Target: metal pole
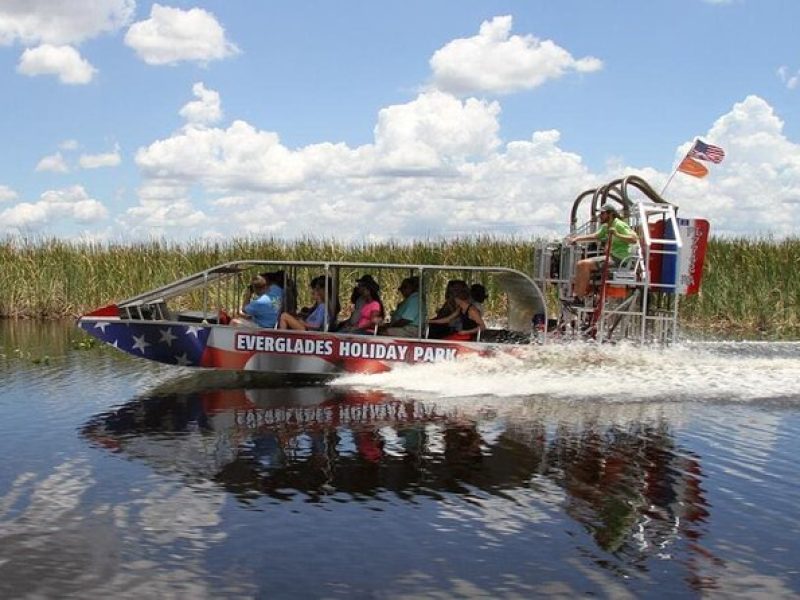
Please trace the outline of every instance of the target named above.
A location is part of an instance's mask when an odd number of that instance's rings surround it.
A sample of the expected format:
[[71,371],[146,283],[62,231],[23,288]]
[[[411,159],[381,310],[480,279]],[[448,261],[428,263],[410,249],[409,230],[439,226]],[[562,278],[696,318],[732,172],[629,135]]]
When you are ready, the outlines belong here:
[[676,174],[680,165],[689,155],[689,154],[694,147],[698,138],[695,137],[689,149],[681,160],[680,160],[665,184],[660,193],[660,197],[664,197],[664,193]]
[[[671,174],[668,179],[666,183],[662,189],[659,196],[663,197],[666,190],[670,184],[677,172],[677,167],[676,167]],[[682,158],[681,161],[677,164],[679,165],[683,160]]]

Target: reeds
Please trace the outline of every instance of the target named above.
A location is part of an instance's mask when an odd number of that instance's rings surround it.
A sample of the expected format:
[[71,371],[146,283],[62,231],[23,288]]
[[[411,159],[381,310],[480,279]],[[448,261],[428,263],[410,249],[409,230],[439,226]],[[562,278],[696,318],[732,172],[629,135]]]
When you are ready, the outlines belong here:
[[680,313],[684,323],[710,332],[757,333],[774,337],[797,337],[800,333],[800,238],[791,238],[779,241],[767,238],[751,239],[712,240],[708,246],[701,295],[686,298],[681,304]]
[[[159,241],[128,244],[78,243],[59,240],[30,240],[10,239],[0,244],[0,317],[56,318],[74,316],[110,302],[131,296],[225,261],[248,259],[373,262],[418,264],[499,265],[531,272],[534,241],[475,237],[462,239],[420,241],[408,244],[396,242],[349,245],[329,240],[304,239],[288,242],[272,239],[235,239],[225,242],[193,242],[181,244]],[[693,327],[712,332],[737,332],[787,337],[800,335],[800,239],[737,239],[713,239],[709,244],[701,295],[685,298],[680,305],[681,319]],[[398,282],[386,281],[384,289],[394,291]],[[492,309],[491,296],[487,308]]]

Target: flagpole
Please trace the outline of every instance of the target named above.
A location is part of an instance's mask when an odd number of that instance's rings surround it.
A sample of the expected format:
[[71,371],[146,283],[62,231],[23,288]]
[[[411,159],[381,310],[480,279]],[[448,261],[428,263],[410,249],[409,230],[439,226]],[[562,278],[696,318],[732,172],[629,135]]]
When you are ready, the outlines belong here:
[[670,184],[677,172],[677,166],[672,172],[663,188],[661,189],[660,195],[663,199],[665,191]]
[[678,171],[678,169],[682,162],[688,157],[690,152],[695,146],[698,137],[695,137],[692,143],[683,158],[679,160],[660,193],[660,196],[663,198],[666,190],[669,185]]

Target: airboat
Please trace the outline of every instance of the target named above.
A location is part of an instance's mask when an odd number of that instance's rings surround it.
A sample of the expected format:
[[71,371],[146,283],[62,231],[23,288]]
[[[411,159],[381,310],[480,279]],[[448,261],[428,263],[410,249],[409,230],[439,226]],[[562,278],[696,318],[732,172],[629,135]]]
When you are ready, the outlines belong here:
[[[677,207],[665,201],[640,177],[630,176],[580,194],[573,203],[569,223],[570,234],[596,231],[600,206],[612,202],[639,234],[639,242],[629,258],[617,267],[600,269],[590,300],[578,308],[563,301],[572,295],[572,281],[578,260],[604,252],[597,244],[575,247],[563,240],[538,242],[534,247],[531,273],[500,266],[484,266],[278,260],[239,260],[217,265],[168,284],[94,310],[78,318],[78,326],[98,340],[137,357],[178,366],[316,376],[326,376],[350,372],[380,373],[401,365],[456,361],[471,356],[518,355],[530,345],[579,340],[601,342],[672,343],[678,338],[678,297],[698,293],[708,232],[707,220],[677,218]],[[365,335],[338,331],[335,316],[326,311],[322,328],[313,332],[244,326],[231,320],[253,275],[274,270],[283,272],[283,290],[297,289],[301,305],[307,283],[320,275],[326,279],[325,305],[346,304],[357,277],[369,274],[387,290],[394,290],[404,277],[418,278],[419,308],[416,333],[407,337],[382,336],[378,327]],[[446,282],[455,279],[483,285],[493,299],[486,329],[467,339],[433,339],[427,325],[428,308],[441,303]],[[393,297],[383,298],[390,307]],[[283,306],[291,312],[296,306]]]

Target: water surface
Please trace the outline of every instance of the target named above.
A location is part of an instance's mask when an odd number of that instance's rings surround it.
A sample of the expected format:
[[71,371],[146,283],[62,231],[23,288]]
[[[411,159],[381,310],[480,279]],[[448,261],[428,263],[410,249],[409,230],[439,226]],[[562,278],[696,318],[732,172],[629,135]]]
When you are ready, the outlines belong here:
[[0,510],[0,597],[79,595],[83,597],[195,596],[396,598],[401,597],[664,597],[687,596],[796,597],[800,592],[797,446],[800,433],[800,345],[769,343],[686,344],[666,350],[644,350],[619,346],[585,346],[532,350],[527,356],[408,368],[383,375],[351,376],[323,384],[172,368],[144,362],[106,348],[83,348],[85,337],[68,326],[0,323]]

